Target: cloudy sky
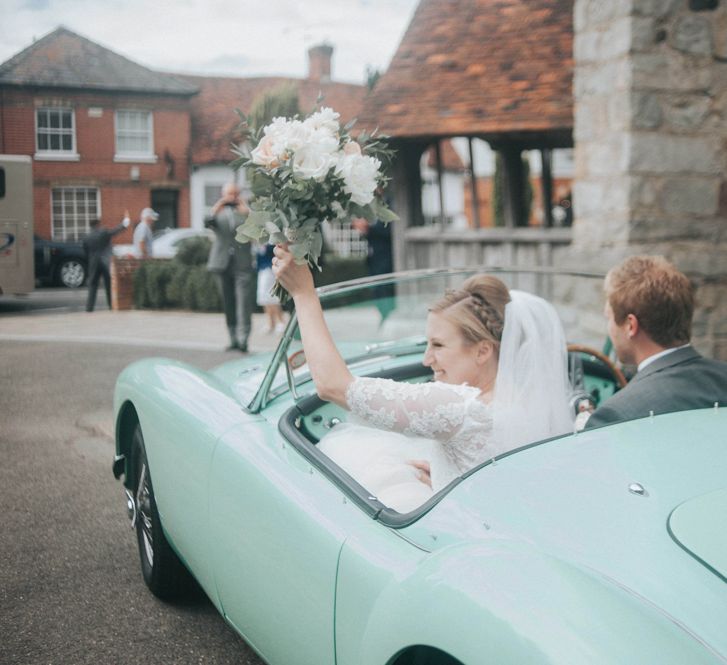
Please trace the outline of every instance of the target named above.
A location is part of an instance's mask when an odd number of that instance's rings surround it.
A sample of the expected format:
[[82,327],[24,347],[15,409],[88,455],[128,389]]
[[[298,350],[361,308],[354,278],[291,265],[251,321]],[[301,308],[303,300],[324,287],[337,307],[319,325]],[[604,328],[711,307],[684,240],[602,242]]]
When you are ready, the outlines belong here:
[[197,0],[94,0],[0,0],[0,63],[60,25],[64,26],[141,64],[157,70],[192,73],[222,74],[239,76],[280,75],[303,77],[307,72],[307,48],[325,41],[334,47],[332,74],[335,80],[360,83],[364,82],[367,67],[384,70],[392,57],[419,0]]

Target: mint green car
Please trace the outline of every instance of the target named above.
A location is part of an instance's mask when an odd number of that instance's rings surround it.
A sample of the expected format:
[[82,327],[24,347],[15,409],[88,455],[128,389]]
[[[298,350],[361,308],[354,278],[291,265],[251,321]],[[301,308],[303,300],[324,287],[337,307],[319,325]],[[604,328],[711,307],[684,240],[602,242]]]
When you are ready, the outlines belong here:
[[[554,663],[690,665],[727,662],[727,410],[718,408],[647,418],[531,444],[478,467],[452,483],[417,510],[403,515],[382,504],[316,449],[321,436],[346,418],[346,413],[315,396],[293,317],[276,352],[232,361],[207,373],[173,360],[154,358],[131,364],[119,377],[115,391],[116,453],[114,472],[123,481],[146,584],[161,599],[177,599],[196,580],[229,624],[271,665],[453,665]],[[422,361],[427,306],[447,288],[460,284],[469,273],[452,270],[405,273],[321,290],[327,321],[353,373],[414,381],[432,380]],[[605,326],[601,320],[580,315],[573,293],[600,296],[600,283],[585,276],[503,272],[500,276],[512,286],[549,296],[560,312],[570,340],[592,345]],[[571,352],[571,373],[576,388],[597,403],[617,391],[620,381],[606,357],[586,345]]]

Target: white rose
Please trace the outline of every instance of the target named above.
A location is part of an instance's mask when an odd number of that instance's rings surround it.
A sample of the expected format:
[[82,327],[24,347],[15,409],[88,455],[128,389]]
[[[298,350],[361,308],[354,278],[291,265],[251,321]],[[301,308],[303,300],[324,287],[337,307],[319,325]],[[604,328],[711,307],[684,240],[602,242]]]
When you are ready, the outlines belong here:
[[279,155],[274,149],[274,143],[270,136],[263,136],[258,145],[251,153],[251,159],[254,164],[262,165],[269,169],[279,166]]
[[327,107],[325,107],[313,114],[304,121],[310,128],[315,130],[320,129],[324,129],[332,134],[338,134],[340,127],[338,120],[340,118],[340,114]]
[[362,153],[360,145],[355,141],[350,140],[343,146],[343,150],[344,155],[361,155]]
[[315,179],[321,182],[332,167],[336,165],[336,152],[338,144],[333,137],[314,136],[307,143],[295,150],[293,158],[293,169],[295,174],[306,179]]
[[340,153],[336,171],[344,180],[344,191],[350,195],[353,202],[360,205],[368,205],[373,199],[377,184],[377,178],[381,164],[379,160],[373,157],[356,154],[346,155],[341,158]]
[[289,152],[295,152],[308,144],[311,140],[311,130],[299,120],[294,120],[288,123],[285,135],[280,138],[284,141],[285,149]]

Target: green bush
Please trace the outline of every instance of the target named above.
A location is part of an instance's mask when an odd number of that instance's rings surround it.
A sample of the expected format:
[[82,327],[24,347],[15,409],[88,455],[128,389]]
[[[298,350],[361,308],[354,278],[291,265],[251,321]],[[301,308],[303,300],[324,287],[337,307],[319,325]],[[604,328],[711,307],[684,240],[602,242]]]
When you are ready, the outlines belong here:
[[[174,259],[170,260],[152,260],[142,262],[133,277],[134,304],[137,309],[185,309],[193,311],[222,312],[221,299],[215,277],[205,268],[210,244],[208,238],[193,238],[184,241]],[[365,258],[344,258],[328,254],[324,256],[322,273],[314,270],[314,276],[316,287],[363,277],[368,274]]]
[[195,266],[206,265],[211,245],[210,239],[201,236],[186,239],[180,242],[178,250],[174,260],[186,266]]
[[[176,257],[171,260],[159,260],[143,262],[135,274],[133,282],[135,307],[141,309],[158,309],[179,308],[197,311],[222,311],[220,296],[217,285],[212,274],[207,271],[205,265],[192,265],[183,263]],[[198,248],[191,248],[189,254],[184,254],[187,261],[193,252],[198,252]]]

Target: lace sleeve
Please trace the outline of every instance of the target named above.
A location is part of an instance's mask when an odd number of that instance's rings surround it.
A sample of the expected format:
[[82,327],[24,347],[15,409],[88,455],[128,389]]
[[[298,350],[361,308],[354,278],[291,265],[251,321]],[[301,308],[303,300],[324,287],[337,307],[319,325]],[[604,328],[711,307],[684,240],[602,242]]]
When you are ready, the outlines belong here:
[[374,427],[401,432],[408,435],[447,441],[460,430],[469,412],[482,403],[477,399],[480,393],[479,389],[464,385],[456,385],[434,382],[413,384],[378,378],[356,377],[346,391],[346,399],[352,413]]

